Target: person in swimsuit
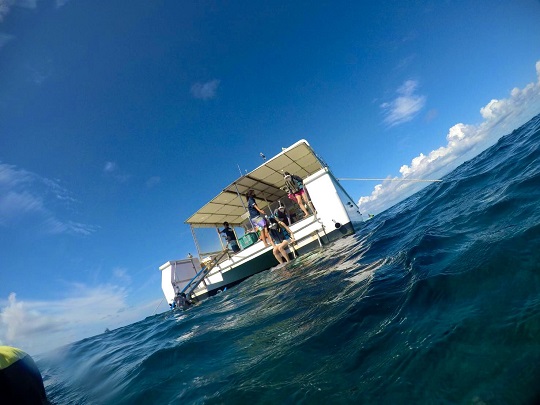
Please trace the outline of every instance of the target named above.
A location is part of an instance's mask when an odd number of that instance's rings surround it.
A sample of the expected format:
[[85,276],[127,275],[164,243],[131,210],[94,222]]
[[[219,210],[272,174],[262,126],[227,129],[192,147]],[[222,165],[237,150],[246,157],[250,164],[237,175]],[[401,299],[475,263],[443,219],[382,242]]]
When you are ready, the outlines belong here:
[[274,217],[279,220],[289,225],[292,225],[293,221],[290,214],[286,208],[280,203],[279,207],[275,209],[274,213]]
[[295,242],[294,237],[292,232],[288,226],[283,222],[278,219],[271,217],[268,222],[268,231],[271,239],[271,243],[273,247],[273,254],[280,264],[290,261],[289,257],[285,249],[286,249],[290,242]]
[[293,201],[297,202],[300,207],[304,213],[306,217],[310,215],[307,210],[308,205],[312,212],[312,213],[316,213],[315,209],[308,197],[306,190],[304,190],[304,186],[302,178],[296,175],[293,175],[288,172],[284,172],[284,176],[285,186],[289,192],[288,197]]
[[265,212],[258,207],[255,200],[256,196],[254,190],[250,189],[246,194],[246,198],[248,206],[249,216],[250,214],[250,220],[253,225],[261,229],[261,234],[260,239],[265,243],[265,247],[269,246],[267,240],[271,240],[268,234],[267,226],[266,228],[267,222],[265,216]]

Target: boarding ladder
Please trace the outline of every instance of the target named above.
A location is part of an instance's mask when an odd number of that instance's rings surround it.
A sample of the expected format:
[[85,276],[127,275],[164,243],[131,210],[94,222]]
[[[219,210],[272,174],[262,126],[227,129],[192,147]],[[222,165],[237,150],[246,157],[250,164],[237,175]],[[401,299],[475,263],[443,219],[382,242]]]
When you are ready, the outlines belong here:
[[217,255],[196,274],[186,285],[180,293],[185,293],[186,297],[191,298],[191,295],[208,274],[219,262],[225,255],[229,253],[228,249],[224,249],[219,255]]

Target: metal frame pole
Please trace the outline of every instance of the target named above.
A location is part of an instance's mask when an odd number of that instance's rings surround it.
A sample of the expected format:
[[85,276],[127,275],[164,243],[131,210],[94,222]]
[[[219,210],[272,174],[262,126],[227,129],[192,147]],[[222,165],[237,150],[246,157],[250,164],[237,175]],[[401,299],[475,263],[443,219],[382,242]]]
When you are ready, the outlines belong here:
[[199,244],[195,233],[194,228],[192,224],[190,224],[189,223],[192,234],[193,239],[198,253],[199,260],[202,262],[201,252]]

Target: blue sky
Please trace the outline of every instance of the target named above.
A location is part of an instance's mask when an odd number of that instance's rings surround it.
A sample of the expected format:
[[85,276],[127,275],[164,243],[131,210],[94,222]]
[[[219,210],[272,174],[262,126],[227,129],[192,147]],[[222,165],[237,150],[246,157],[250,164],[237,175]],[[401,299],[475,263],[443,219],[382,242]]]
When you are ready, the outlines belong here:
[[[153,313],[162,298],[159,265],[195,251],[189,228],[183,221],[238,176],[238,168],[251,171],[261,163],[259,153],[269,156],[305,137],[340,178],[439,178],[540,112],[540,2],[531,0],[498,1],[297,1],[293,2],[133,0],[116,1],[52,0],[0,0],[0,343],[15,345],[33,354],[139,320]],[[418,182],[343,182],[364,212],[377,214],[419,189]]]

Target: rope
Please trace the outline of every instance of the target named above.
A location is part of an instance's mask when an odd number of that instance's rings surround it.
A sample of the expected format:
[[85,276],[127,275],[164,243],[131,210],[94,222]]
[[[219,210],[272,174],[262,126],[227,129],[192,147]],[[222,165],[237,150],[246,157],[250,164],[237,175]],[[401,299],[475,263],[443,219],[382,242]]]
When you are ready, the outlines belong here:
[[161,304],[163,302],[164,298],[162,298],[158,305],[155,309],[153,315],[154,315],[156,314],[157,310]]
[[424,179],[404,179],[372,178],[337,178],[337,180],[352,181],[403,181],[424,182],[442,182],[442,180]]

